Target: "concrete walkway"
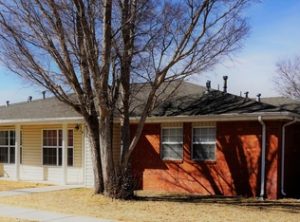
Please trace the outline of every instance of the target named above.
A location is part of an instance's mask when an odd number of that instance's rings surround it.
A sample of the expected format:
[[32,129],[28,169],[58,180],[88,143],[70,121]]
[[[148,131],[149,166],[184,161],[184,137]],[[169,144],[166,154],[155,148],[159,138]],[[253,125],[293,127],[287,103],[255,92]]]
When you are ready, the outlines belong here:
[[[98,219],[92,217],[78,216],[67,214],[59,213],[28,208],[18,207],[4,204],[0,204],[0,216],[29,220],[47,222],[105,222],[113,222],[113,220]],[[0,197],[23,195],[35,193],[46,192],[78,188],[83,187],[79,185],[66,185],[64,186],[49,186],[34,188],[19,189],[10,191],[4,191],[0,192]]]
[[18,207],[0,204],[0,214],[1,216],[10,217],[21,219],[37,221],[46,222],[113,222],[112,220],[96,219],[98,218],[80,216],[76,216],[68,214],[56,213],[48,211],[45,211],[27,208]]
[[47,186],[43,187],[31,188],[20,189],[8,191],[1,191],[0,193],[0,197],[10,196],[23,195],[34,193],[47,192],[63,190],[69,189],[80,188],[84,186],[80,185],[68,185],[56,186],[52,185],[54,186]]

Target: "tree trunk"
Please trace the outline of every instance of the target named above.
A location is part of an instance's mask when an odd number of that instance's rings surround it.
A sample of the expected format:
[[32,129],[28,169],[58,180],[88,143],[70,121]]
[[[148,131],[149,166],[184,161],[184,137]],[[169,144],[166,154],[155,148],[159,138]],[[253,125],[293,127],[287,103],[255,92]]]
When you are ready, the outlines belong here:
[[101,162],[103,179],[104,191],[104,195],[108,196],[113,197],[114,183],[115,176],[114,172],[113,157],[112,148],[111,143],[112,145],[111,126],[111,121],[110,115],[106,115],[108,116],[100,117],[99,122],[99,132],[100,144]]
[[101,163],[100,152],[99,133],[99,128],[97,120],[97,116],[95,120],[88,120],[87,122],[87,126],[90,144],[91,146],[92,160],[93,164],[94,180],[94,193],[96,194],[103,193],[104,189],[104,185],[103,180]]

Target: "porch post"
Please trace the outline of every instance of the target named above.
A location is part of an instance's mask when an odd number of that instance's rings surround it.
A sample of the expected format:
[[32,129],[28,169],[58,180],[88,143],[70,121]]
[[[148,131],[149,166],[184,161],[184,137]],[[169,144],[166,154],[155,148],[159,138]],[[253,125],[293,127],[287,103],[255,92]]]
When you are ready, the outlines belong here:
[[62,160],[63,180],[63,184],[67,184],[67,161],[68,157],[67,153],[68,139],[68,135],[67,124],[65,123],[63,124],[62,135]]
[[15,125],[15,164],[16,176],[16,180],[19,180],[20,178],[20,151],[21,135],[21,131],[19,123],[18,125]]

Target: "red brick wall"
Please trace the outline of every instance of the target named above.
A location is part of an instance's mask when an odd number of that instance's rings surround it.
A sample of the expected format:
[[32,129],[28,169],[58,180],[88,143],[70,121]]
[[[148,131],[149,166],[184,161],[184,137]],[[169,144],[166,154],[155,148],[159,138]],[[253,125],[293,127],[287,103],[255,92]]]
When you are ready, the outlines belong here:
[[[194,193],[205,195],[221,195],[230,196],[234,195],[253,196],[258,196],[260,191],[261,132],[261,125],[257,122],[252,122],[229,122],[217,123],[217,140],[216,161],[197,162],[191,160],[191,141],[192,127],[190,123],[183,123],[184,139],[184,153],[182,161],[163,161],[160,157],[160,124],[148,124],[146,125],[140,140],[133,154],[132,161],[133,173],[139,178],[139,189],[163,191]],[[270,127],[267,132],[268,142],[266,182],[266,193],[269,198],[276,198],[278,193],[278,148],[280,129],[279,124],[273,123],[268,123],[268,129]]]

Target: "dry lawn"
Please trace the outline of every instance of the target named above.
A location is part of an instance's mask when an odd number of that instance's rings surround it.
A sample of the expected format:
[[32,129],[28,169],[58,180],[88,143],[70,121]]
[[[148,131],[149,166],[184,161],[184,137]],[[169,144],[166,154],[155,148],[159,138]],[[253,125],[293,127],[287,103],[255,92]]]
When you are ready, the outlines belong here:
[[31,188],[47,186],[49,186],[50,185],[37,183],[28,182],[14,181],[0,180],[0,191],[16,190],[17,189]]
[[283,221],[292,222],[296,222],[300,221],[300,202],[296,200],[289,200],[271,201],[263,202],[253,199],[219,198],[190,197],[182,196],[164,196],[162,195],[149,197],[140,197],[136,200],[132,201],[118,201],[109,199],[99,195],[93,195],[92,190],[88,189],[73,189],[69,190],[52,192],[0,198],[1,203],[9,204],[65,213],[80,215],[84,215],[130,222],[160,222],[164,221],[181,222],[190,222],[194,221],[209,222],[233,221],[246,222],[279,222]]
[[33,222],[35,221],[24,220],[15,218],[1,217],[0,218],[0,222]]

